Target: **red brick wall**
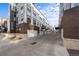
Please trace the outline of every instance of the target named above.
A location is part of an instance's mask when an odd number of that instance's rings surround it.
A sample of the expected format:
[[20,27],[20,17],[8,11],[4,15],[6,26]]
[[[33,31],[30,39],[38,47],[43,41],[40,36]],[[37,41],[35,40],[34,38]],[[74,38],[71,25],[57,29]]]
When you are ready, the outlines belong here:
[[64,13],[64,15],[62,21],[61,25],[62,23],[61,27],[62,26],[64,30],[64,37],[66,38],[79,39],[79,7],[75,7],[77,8],[73,8],[69,10],[66,10]]
[[[22,33],[27,33],[27,29],[32,29],[33,25],[30,25],[26,23],[24,23],[17,25],[16,29],[17,28],[18,29],[17,32]],[[21,30],[19,30],[20,27]]]

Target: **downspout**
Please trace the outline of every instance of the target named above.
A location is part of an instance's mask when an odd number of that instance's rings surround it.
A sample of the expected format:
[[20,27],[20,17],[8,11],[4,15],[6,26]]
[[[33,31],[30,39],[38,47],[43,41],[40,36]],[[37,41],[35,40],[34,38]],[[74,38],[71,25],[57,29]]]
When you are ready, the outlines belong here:
[[63,18],[63,11],[64,13],[63,3],[60,3],[60,7],[59,18],[59,32],[61,36],[62,41],[64,39],[63,32],[63,28],[61,23]]

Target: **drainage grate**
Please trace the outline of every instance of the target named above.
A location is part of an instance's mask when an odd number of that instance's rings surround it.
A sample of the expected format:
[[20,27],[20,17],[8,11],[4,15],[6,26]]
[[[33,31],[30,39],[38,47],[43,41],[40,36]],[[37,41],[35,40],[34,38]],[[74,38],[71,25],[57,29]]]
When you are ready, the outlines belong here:
[[38,42],[32,42],[31,45],[34,45]]
[[17,39],[21,39],[23,38],[19,38]]

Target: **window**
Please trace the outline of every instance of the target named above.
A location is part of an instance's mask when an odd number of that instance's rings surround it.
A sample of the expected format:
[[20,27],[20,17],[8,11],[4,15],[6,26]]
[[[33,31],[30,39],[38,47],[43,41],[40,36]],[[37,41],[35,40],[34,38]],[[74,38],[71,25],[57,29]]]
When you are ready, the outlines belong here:
[[16,23],[18,23],[18,17],[16,17]]
[[27,6],[30,6],[32,4],[28,3],[27,2]]
[[41,23],[37,22],[37,26],[40,26],[40,24]]
[[17,2],[16,5],[18,4]]
[[18,11],[16,9],[16,14],[18,14]]
[[24,6],[22,6],[21,9],[22,10]]
[[33,20],[33,24],[36,25],[36,20]]
[[0,28],[1,30],[1,25]]
[[29,18],[27,18],[27,23],[31,23],[31,19]]
[[27,7],[27,9],[30,13],[31,12],[31,8],[29,7]]
[[28,3],[27,5],[27,9],[30,13],[31,11],[31,7]]
[[20,20],[23,21],[23,18]]
[[36,12],[35,11],[33,12],[34,16],[36,16]]
[[40,19],[41,20],[42,20],[41,16]]
[[46,28],[43,24],[42,27],[42,29],[45,29]]

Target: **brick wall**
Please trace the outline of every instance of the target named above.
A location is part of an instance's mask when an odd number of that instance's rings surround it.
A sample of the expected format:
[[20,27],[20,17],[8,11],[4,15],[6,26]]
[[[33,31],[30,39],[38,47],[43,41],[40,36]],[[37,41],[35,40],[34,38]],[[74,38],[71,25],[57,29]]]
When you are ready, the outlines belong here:
[[79,7],[77,7],[64,11],[64,15],[62,20],[61,25],[63,27],[64,33],[63,33],[65,38],[66,38],[79,39]]

